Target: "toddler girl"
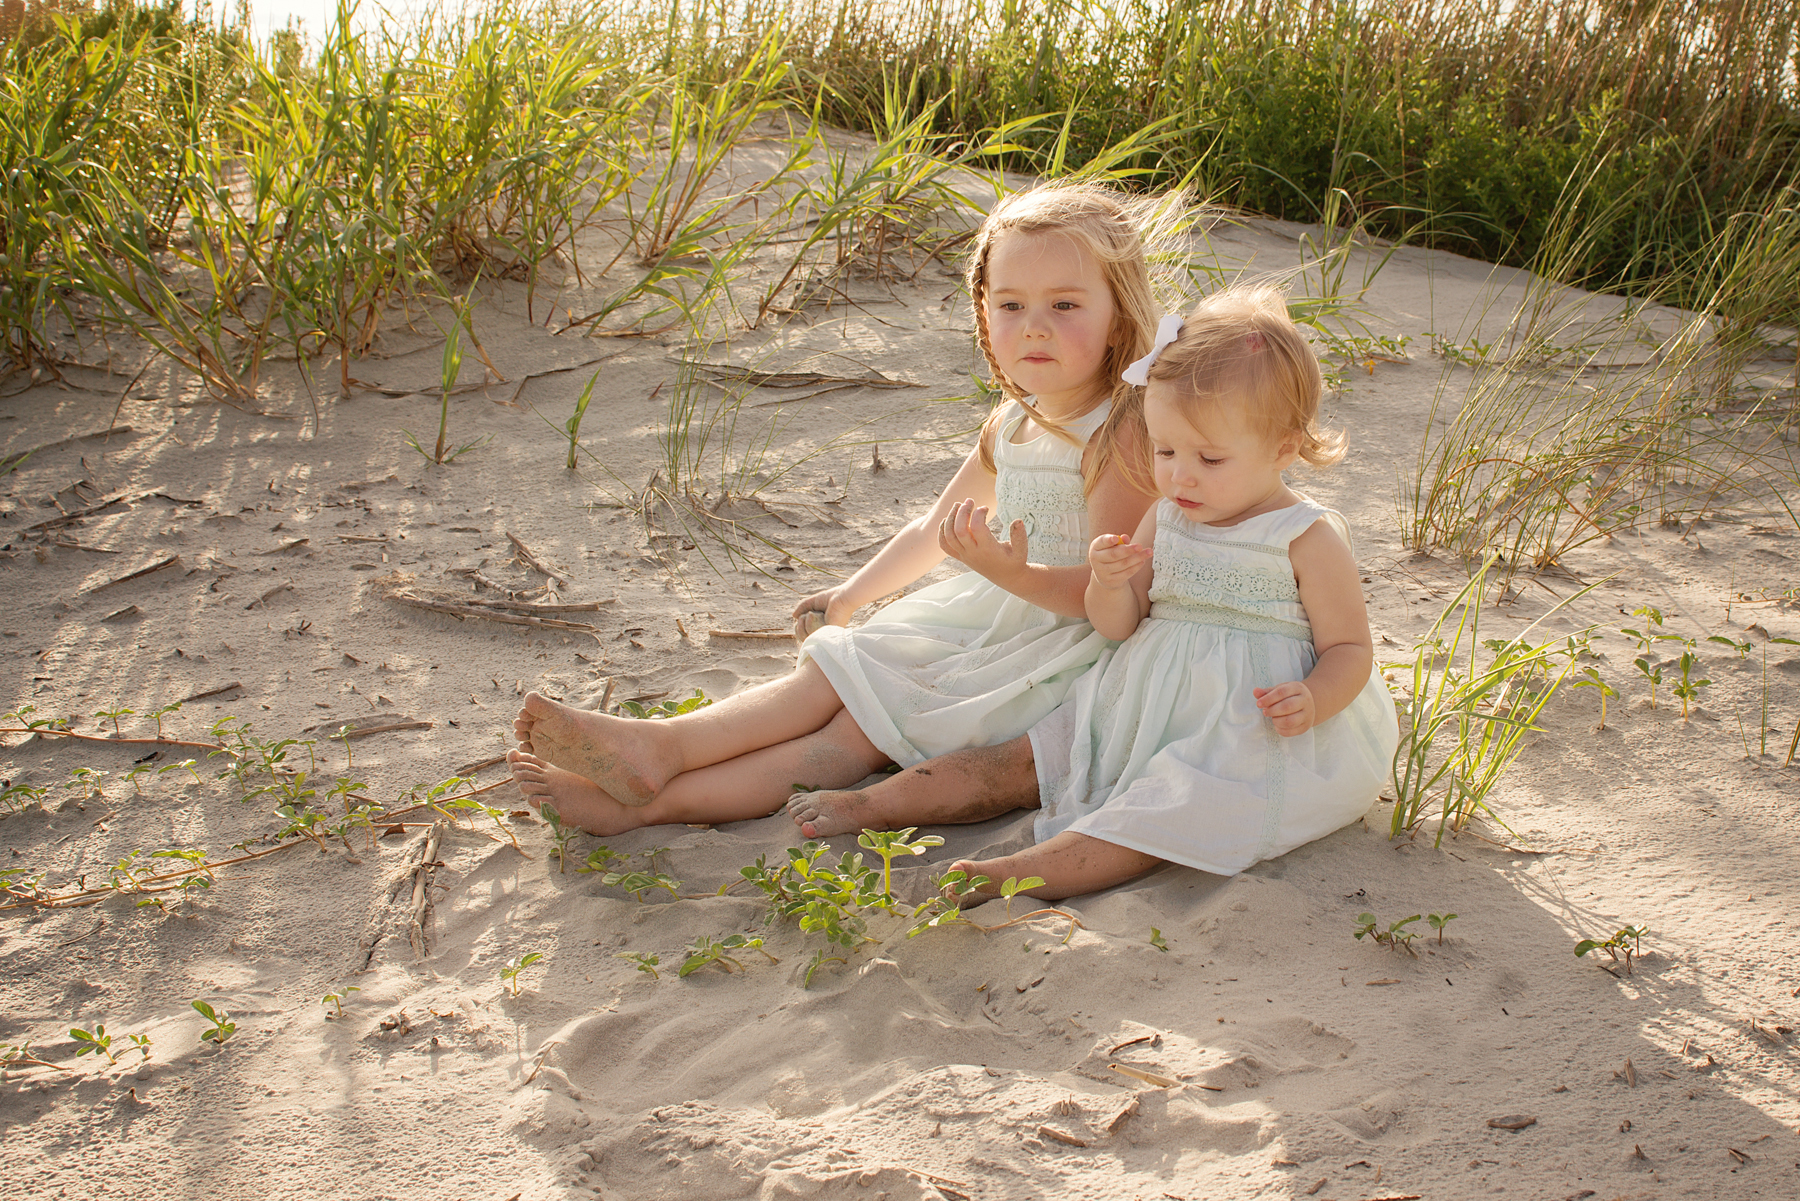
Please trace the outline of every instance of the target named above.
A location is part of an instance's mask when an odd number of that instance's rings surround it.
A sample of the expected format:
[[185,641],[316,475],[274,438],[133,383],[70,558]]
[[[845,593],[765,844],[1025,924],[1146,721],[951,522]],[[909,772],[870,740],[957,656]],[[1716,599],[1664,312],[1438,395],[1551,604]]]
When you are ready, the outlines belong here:
[[[551,801],[565,821],[605,836],[652,823],[737,821],[773,813],[796,786],[842,788],[891,762],[910,764],[958,749],[1014,737],[1045,718],[1110,644],[1084,617],[1089,530],[1135,527],[1151,498],[1120,469],[1139,449],[1117,441],[1141,429],[1136,390],[1120,381],[1120,369],[1149,348],[1155,309],[1136,208],[1103,188],[1064,185],[1014,195],[995,207],[977,237],[967,272],[981,348],[1007,399],[989,418],[973,451],[927,514],[906,526],[850,580],[799,602],[794,620],[826,623],[805,640],[797,672],[676,719],[639,722],[575,709],[532,693],[514,726],[522,749],[510,755],[515,779],[532,802]],[[898,600],[857,630],[843,625],[860,606],[903,588],[937,565],[948,554],[971,571]],[[990,509],[1010,534],[1004,543],[988,531]]]
[[1125,640],[1083,678],[1071,699],[1025,736],[1001,747],[958,753],[862,791],[794,797],[789,810],[808,836],[937,822],[981,820],[1016,807],[1039,807],[1034,846],[1015,855],[952,865],[992,881],[984,896],[1009,877],[1042,876],[1039,897],[1064,898],[1121,883],[1167,860],[1227,876],[1326,834],[1364,814],[1388,774],[1399,734],[1393,702],[1377,674],[1358,572],[1343,518],[1287,487],[1281,472],[1300,458],[1320,466],[1342,457],[1341,442],[1315,425],[1322,380],[1315,360],[1273,288],[1231,288],[1211,296],[1183,320],[1165,317],[1154,349],[1126,375],[1144,386],[1143,417],[1160,500],[1131,535],[1101,534],[1090,546],[1086,611],[1098,632]]

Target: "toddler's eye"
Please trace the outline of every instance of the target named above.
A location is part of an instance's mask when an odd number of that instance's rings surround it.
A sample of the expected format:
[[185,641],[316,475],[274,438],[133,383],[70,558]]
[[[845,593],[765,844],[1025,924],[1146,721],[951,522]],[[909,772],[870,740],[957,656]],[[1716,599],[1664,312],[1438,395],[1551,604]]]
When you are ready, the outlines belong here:
[[1070,311],[1077,307],[1074,302],[1068,301],[1057,301],[1053,307],[1060,311]]
[[1218,459],[1201,456],[1202,463],[1209,466],[1215,466],[1219,465],[1224,461],[1222,458]]

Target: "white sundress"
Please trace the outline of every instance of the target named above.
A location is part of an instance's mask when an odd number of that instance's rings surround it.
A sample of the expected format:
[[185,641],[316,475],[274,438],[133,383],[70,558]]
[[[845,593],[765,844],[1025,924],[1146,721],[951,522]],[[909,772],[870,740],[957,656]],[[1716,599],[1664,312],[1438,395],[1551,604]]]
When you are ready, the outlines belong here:
[[1280,736],[1256,705],[1252,689],[1303,679],[1318,659],[1287,552],[1293,539],[1323,518],[1349,543],[1349,529],[1341,515],[1305,500],[1222,529],[1188,521],[1168,500],[1158,502],[1149,616],[1084,679],[1066,704],[1030,732],[1042,802],[1034,829],[1039,842],[1068,829],[1205,871],[1228,876],[1346,826],[1364,814],[1388,777],[1399,736],[1394,702],[1376,670],[1349,707],[1299,736]]
[[[963,748],[995,744],[1021,735],[1063,703],[1075,683],[1113,643],[1083,619],[1060,616],[1021,599],[972,571],[913,592],[880,610],[859,628],[824,626],[804,641],[800,657],[816,661],[865,735],[898,765],[907,766]],[[1028,413],[1010,401],[993,446],[996,469],[996,520],[1004,533],[1016,519],[1024,519],[1031,562],[1046,566],[1085,566],[1090,538],[1081,470],[1082,447],[1046,432],[1020,445],[1012,441]],[[1105,418],[1111,405],[1105,403],[1067,426],[1084,445]]]

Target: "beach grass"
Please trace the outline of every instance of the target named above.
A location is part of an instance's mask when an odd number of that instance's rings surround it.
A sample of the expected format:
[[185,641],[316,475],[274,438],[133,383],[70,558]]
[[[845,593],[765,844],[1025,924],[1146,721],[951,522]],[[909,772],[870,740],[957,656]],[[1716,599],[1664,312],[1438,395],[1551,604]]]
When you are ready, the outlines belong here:
[[[536,283],[544,264],[569,261],[577,233],[611,214],[640,276],[610,310],[683,281],[695,256],[745,242],[745,216],[805,158],[822,123],[869,131],[904,162],[884,172],[875,193],[851,171],[821,203],[821,241],[879,257],[939,184],[939,163],[961,159],[1055,174],[1100,164],[1108,175],[1152,185],[1187,180],[1218,200],[1281,217],[1346,224],[1512,264],[1556,264],[1565,280],[1704,304],[1723,243],[1775,252],[1756,302],[1731,317],[1740,331],[1795,318],[1791,214],[1800,140],[1795,9],[1779,0],[1673,0],[1659,5],[1340,2],[1309,5],[1001,0],[739,1],[640,9],[560,3],[485,7],[479,16],[357,32],[348,14],[316,48],[287,37],[257,48],[242,24],[185,22],[178,8],[112,3],[35,5],[4,35],[0,130],[14,172],[0,224],[0,330],[11,367],[44,357],[44,318],[80,298],[139,330],[227,397],[254,391],[259,361],[275,344],[336,353],[343,367],[367,347],[386,305],[448,295],[478,272]],[[759,119],[790,116],[786,166],[743,188],[708,189]],[[166,284],[171,272],[203,276],[205,288]],[[1578,245],[1558,245],[1559,225],[1579,225]]]

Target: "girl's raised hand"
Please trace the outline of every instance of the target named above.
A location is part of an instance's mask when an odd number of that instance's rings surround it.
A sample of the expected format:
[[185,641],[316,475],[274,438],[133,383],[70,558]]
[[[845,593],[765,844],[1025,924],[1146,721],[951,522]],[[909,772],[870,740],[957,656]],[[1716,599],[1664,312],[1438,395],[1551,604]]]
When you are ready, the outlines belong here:
[[1268,688],[1253,688],[1253,694],[1260,709],[1272,722],[1278,734],[1290,737],[1304,732],[1316,725],[1316,704],[1312,692],[1304,682],[1295,681]]
[[1008,542],[999,542],[987,526],[989,509],[966,499],[958,502],[940,524],[939,544],[944,553],[1004,588],[1026,567],[1028,560],[1028,543],[1024,521],[1014,521]]
[[1094,581],[1103,588],[1116,589],[1127,587],[1131,579],[1152,557],[1152,549],[1135,544],[1127,534],[1102,534],[1091,542],[1088,560]]

